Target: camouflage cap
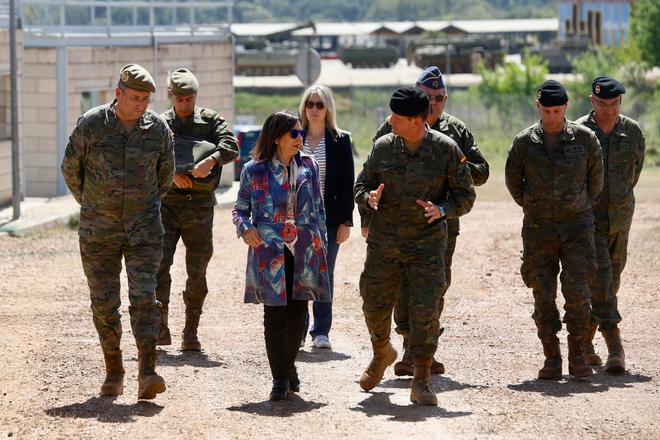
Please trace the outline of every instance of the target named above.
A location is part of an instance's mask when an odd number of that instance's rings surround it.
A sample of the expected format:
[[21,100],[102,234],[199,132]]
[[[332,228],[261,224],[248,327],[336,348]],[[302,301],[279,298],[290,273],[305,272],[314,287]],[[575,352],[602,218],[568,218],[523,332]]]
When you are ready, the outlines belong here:
[[143,67],[137,64],[128,64],[121,69],[118,85],[126,87],[137,91],[154,93],[156,90],[155,83],[149,72]]
[[178,96],[188,96],[197,93],[199,86],[198,80],[190,70],[184,68],[180,68],[171,73],[170,78],[170,88],[173,95]]

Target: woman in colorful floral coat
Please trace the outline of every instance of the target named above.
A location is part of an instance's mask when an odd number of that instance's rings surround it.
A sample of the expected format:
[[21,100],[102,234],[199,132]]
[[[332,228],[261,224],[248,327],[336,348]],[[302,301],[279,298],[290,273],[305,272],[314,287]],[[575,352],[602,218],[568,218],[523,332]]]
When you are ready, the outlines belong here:
[[318,166],[312,158],[300,153],[304,133],[296,116],[286,112],[277,112],[267,118],[252,154],[252,160],[246,164],[241,174],[240,187],[232,218],[238,233],[249,247],[246,274],[245,303],[264,303],[264,331],[267,353],[273,379],[270,400],[282,400],[287,398],[290,391],[298,391],[300,382],[295,367],[295,361],[304,327],[308,301],[331,301],[331,296],[328,278],[326,257],[327,241],[324,206],[321,194]]

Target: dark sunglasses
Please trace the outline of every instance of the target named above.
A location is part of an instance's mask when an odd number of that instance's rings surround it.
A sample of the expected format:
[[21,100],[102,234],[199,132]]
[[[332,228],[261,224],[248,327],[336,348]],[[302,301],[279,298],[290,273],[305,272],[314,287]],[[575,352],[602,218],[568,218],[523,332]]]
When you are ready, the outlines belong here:
[[440,94],[441,95],[430,96],[430,99],[431,101],[435,101],[437,103],[441,103],[445,99],[446,95]]
[[309,109],[313,109],[315,106],[317,110],[323,110],[325,107],[322,101],[314,101],[308,100],[306,104],[306,108]]
[[293,129],[289,133],[292,139],[296,139],[299,136],[303,138],[305,137],[305,130],[301,130]]

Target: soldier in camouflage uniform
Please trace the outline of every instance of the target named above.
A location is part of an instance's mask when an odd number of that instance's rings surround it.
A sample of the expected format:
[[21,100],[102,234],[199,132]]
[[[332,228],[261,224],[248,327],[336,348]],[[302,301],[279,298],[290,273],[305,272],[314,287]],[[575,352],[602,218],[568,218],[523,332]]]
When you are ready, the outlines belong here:
[[595,353],[592,341],[599,325],[609,351],[605,371],[618,374],[625,372],[625,357],[617,324],[622,320],[617,307],[617,295],[620,285],[620,277],[626,262],[628,237],[635,205],[634,188],[638,181],[643,164],[645,149],[645,138],[637,122],[619,113],[625,88],[621,83],[610,77],[597,77],[592,84],[592,94],[590,98],[593,110],[575,122],[594,130],[602,148],[604,165],[604,188],[599,200],[594,207],[596,252],[598,261],[598,270],[591,286],[592,313],[585,339],[585,352],[588,364],[595,366],[603,365],[600,357]]
[[596,271],[593,206],[603,186],[603,164],[600,146],[594,133],[582,126],[566,120],[565,115],[568,103],[568,96],[563,86],[555,81],[546,81],[537,92],[537,106],[541,120],[516,136],[509,151],[505,171],[506,185],[516,203],[523,207],[524,217],[522,230],[523,250],[522,278],[526,285],[533,289],[534,303],[533,315],[543,347],[546,360],[538,375],[538,379],[557,380],[562,379],[562,363],[557,332],[562,328],[556,303],[557,277],[561,266],[561,287],[565,300],[564,320],[568,331],[569,373],[577,377],[586,377],[593,373],[584,360],[583,343],[590,311],[589,284]]
[[411,400],[416,403],[437,406],[437,399],[430,389],[429,381],[430,369],[439,334],[439,304],[445,291],[444,258],[447,230],[445,219],[463,215],[471,209],[475,195],[465,157],[452,139],[427,127],[425,122],[429,106],[429,96],[419,88],[406,88],[395,91],[390,103],[393,132],[377,140],[355,185],[355,201],[372,215],[367,240],[367,255],[360,283],[364,314],[373,347],[374,357],[360,379],[362,389],[370,390],[380,382],[387,367],[396,359],[397,353],[390,343],[391,315],[398,298],[402,282],[405,278],[410,287],[409,304],[409,348],[414,364],[414,376],[411,386]]
[[169,91],[174,105],[162,115],[174,133],[176,164],[174,186],[163,199],[161,211],[165,233],[163,247],[163,255],[157,275],[157,298],[162,304],[158,345],[171,345],[171,338],[168,321],[171,281],[170,271],[179,237],[186,247],[186,267],[188,276],[183,294],[186,318],[182,338],[181,350],[201,351],[201,346],[197,334],[198,326],[203,304],[208,291],[206,279],[206,270],[213,253],[213,239],[212,234],[215,200],[215,191],[219,183],[222,165],[232,161],[238,156],[238,144],[226,121],[215,111],[195,106],[199,86],[197,78],[187,69],[181,68],[171,73]]
[[130,64],[122,69],[113,102],[92,109],[79,118],[67,145],[62,165],[63,176],[72,194],[81,206],[79,232],[82,263],[89,286],[93,318],[104,354],[107,377],[101,388],[101,395],[122,395],[124,373],[120,343],[122,330],[120,315],[120,274],[124,257],[128,280],[131,324],[138,348],[139,372],[138,399],[151,399],[165,390],[165,381],[156,372],[156,346],[160,316],[160,305],[155,296],[156,273],[162,253],[162,227],[160,211],[161,199],[171,186],[174,168],[173,137],[165,121],[147,108],[155,88],[151,75],[141,66]]
[[[463,121],[443,111],[448,97],[440,69],[434,65],[424,70],[416,81],[416,86],[428,93],[430,100],[430,108],[426,121],[430,128],[448,136],[456,142],[467,159],[467,165],[469,169],[475,186],[483,185],[489,177],[489,166],[486,160],[477,147],[473,134],[468,130]],[[409,288],[405,279],[401,289],[400,300],[395,307],[394,318],[396,325],[396,331],[403,336],[403,344],[404,354],[402,360],[396,363],[394,367],[395,375],[400,376],[413,375],[412,359],[408,347],[409,330],[408,323],[409,309],[404,305],[408,304]],[[451,283],[451,267],[460,225],[458,218],[448,218],[446,222],[448,231],[446,248],[444,256],[446,288],[448,289]],[[374,142],[382,136],[392,131],[390,122],[387,118],[381,125],[373,139]],[[370,218],[369,214],[361,210],[361,216],[363,235],[367,234]],[[431,374],[444,374],[445,368],[443,364],[434,359],[431,370]],[[439,315],[443,312],[444,302],[443,298],[439,303]],[[445,330],[441,326],[440,335]]]

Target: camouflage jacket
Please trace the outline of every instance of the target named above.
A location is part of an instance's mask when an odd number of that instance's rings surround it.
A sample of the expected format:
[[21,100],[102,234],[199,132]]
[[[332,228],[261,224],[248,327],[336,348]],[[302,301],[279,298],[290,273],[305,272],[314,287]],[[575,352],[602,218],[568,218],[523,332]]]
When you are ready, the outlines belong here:
[[[450,138],[434,130],[428,130],[427,134],[418,150],[412,153],[407,150],[401,137],[391,133],[378,139],[372,149],[356,182],[354,190],[356,203],[365,211],[373,216],[369,226],[370,230],[367,240],[369,243],[388,242],[395,238],[401,238],[410,240],[436,238],[445,234],[446,227],[443,219],[428,224],[424,214],[424,209],[416,203],[417,199],[431,202],[444,208],[448,218],[455,218],[470,211],[476,198],[470,173],[465,163],[466,159],[454,141]],[[381,182],[385,184],[377,212],[370,208],[367,202],[369,192],[376,189]]]
[[552,149],[544,144],[542,126],[540,121],[516,135],[509,152],[505,168],[505,177],[507,188],[517,204],[523,207],[524,215],[537,220],[565,221],[577,218],[584,214],[591,214],[593,206],[603,187],[603,165],[601,149],[595,134],[590,130],[581,125],[566,120],[564,130],[559,136],[557,148]]
[[603,153],[604,171],[604,188],[600,198],[594,207],[594,212],[598,223],[599,218],[606,219],[609,228],[629,228],[631,223],[635,205],[634,188],[638,181],[643,165],[645,150],[645,137],[637,122],[625,116],[620,115],[611,134],[606,136],[593,120],[593,112],[577,120],[576,123],[584,125],[594,131],[600,142]]
[[126,236],[132,245],[161,236],[164,232],[160,215],[161,200],[172,183],[174,168],[173,136],[165,121],[157,114],[149,110],[144,114],[133,131],[128,135],[115,114],[114,101],[90,110],[78,119],[67,144],[61,168],[67,187],[81,206],[79,236],[107,239]]
[[[489,167],[488,163],[477,147],[473,134],[467,128],[464,122],[457,118],[444,112],[439,119],[431,126],[432,129],[440,132],[452,138],[458,145],[462,152],[467,157],[467,164],[469,169],[475,186],[483,185],[487,180],[489,176]],[[380,137],[391,132],[392,129],[388,117],[378,129],[373,139],[374,143]],[[458,218],[447,219],[448,231],[449,235],[458,235],[460,226]],[[370,218],[367,213],[362,210],[360,210],[362,227],[368,227]]]
[[[222,166],[235,160],[239,151],[237,139],[228,127],[228,123],[218,113],[213,110],[196,106],[192,116],[185,120],[177,118],[173,107],[165,111],[162,115],[169,125],[174,134],[175,142],[175,148],[192,148],[192,143],[187,141],[207,141],[217,146],[215,152],[210,155],[218,162],[218,166],[214,170],[212,176],[201,181],[212,180],[211,191],[193,191],[185,189],[179,189],[174,185],[163,200],[164,204],[172,204],[198,206],[215,206],[215,189],[219,180]],[[178,142],[185,139],[185,142]]]

